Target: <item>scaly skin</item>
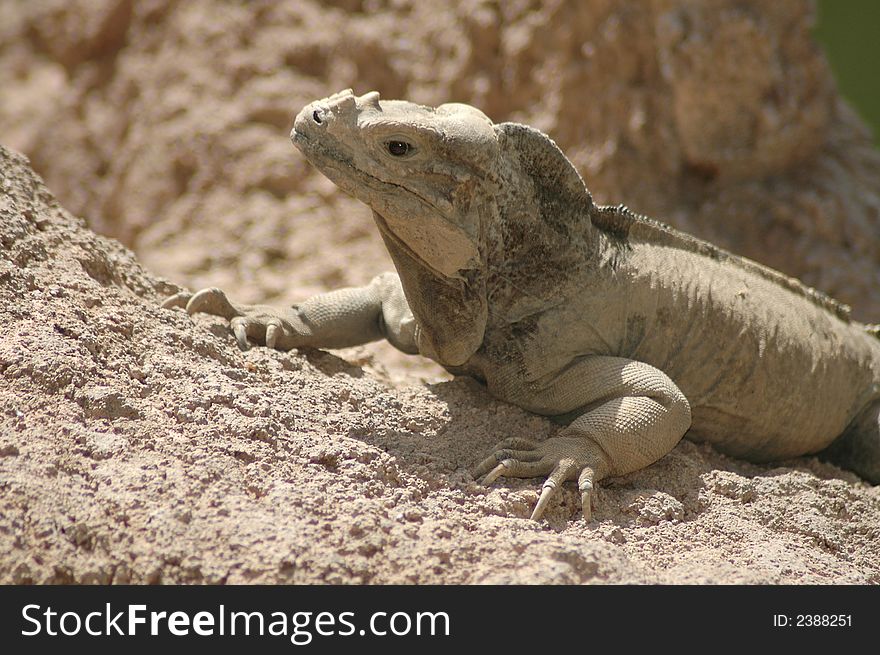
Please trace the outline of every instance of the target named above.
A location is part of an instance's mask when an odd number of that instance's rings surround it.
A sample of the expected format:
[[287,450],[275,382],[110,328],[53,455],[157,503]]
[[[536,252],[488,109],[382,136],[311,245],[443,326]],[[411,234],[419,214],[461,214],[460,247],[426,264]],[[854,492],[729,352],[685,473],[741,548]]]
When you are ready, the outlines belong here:
[[590,490],[596,481],[649,466],[671,450],[682,436],[710,442],[722,452],[759,462],[827,451],[872,482],[880,482],[880,344],[876,328],[850,321],[847,308],[777,272],[618,207],[597,207],[575,169],[546,134],[512,123],[494,124],[478,110],[458,103],[429,108],[402,101],[381,101],[375,92],[357,97],[347,90],[302,109],[290,137],[310,161],[341,188],[369,205],[398,272],[379,275],[367,287],[324,293],[288,310],[232,304],[218,288],[175,295],[164,304],[226,316],[242,348],[251,340],[278,349],[346,346],[384,338],[405,352],[427,355],[454,373],[474,376],[499,398],[542,415],[567,417],[569,423],[558,435],[540,443],[517,439],[503,441],[474,471],[488,484],[502,476],[548,476],[532,517],[539,519],[562,482],[577,479],[586,520],[590,518]]

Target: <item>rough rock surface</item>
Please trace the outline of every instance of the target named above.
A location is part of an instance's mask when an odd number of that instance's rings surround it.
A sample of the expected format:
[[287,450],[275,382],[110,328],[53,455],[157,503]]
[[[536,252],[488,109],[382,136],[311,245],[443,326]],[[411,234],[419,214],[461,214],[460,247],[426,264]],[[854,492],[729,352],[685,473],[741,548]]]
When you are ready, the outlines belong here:
[[502,436],[545,437],[557,428],[548,421],[491,399],[474,383],[464,380],[396,389],[331,354],[315,351],[281,353],[260,348],[240,353],[222,320],[159,309],[156,302],[174,287],[151,276],[118,242],[96,235],[58,205],[20,156],[0,147],[0,319],[5,327],[0,359],[0,582],[166,582],[465,583],[702,582],[855,583],[880,582],[880,487],[870,487],[851,474],[806,457],[778,467],[749,465],[686,441],[648,470],[603,482],[595,494],[594,524],[582,522],[575,488],[567,488],[541,524],[527,520],[539,485],[528,479],[486,489],[474,483],[466,470]]
[[[362,283],[391,265],[365,209],[309,168],[286,139],[293,115],[306,102],[346,87],[434,104],[458,99],[480,107],[496,120],[521,120],[550,132],[580,169],[599,202],[620,202],[794,275],[853,305],[855,317],[880,323],[880,157],[858,121],[839,99],[823,56],[810,37],[811,5],[803,0],[775,2],[653,0],[637,5],[625,2],[357,0],[229,3],[216,0],[37,0],[0,3],[0,142],[25,152],[62,202],[97,231],[123,240],[155,273],[192,288],[218,284],[240,301],[288,302],[327,288]],[[222,321],[156,309],[157,300],[174,289],[140,268],[129,251],[91,232],[56,205],[19,158],[3,152],[0,168],[0,309],[6,329],[0,353],[0,581],[596,582],[880,582],[880,495],[853,476],[807,457],[776,468],[748,465],[686,442],[650,469],[601,484],[591,527],[577,520],[576,490],[568,489],[543,526],[526,521],[539,482],[510,481],[486,491],[472,482],[466,470],[503,436],[549,436],[556,426],[493,400],[467,380],[448,382],[438,368],[378,346],[342,352],[345,360],[321,352],[238,352]]]

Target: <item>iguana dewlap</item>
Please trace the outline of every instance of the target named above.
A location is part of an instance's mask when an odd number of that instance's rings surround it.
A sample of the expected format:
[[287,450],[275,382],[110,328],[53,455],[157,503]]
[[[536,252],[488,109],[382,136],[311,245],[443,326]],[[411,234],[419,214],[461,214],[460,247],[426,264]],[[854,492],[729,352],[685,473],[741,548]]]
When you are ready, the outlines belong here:
[[565,480],[578,480],[587,519],[593,482],[648,466],[670,451],[685,434],[731,455],[763,462],[828,450],[837,461],[875,483],[880,482],[880,341],[874,328],[849,320],[847,308],[791,278],[619,207],[595,206],[579,174],[548,136],[524,125],[492,122],[478,110],[459,103],[430,108],[403,101],[381,101],[377,92],[355,97],[349,89],[308,105],[296,118],[291,138],[304,155],[339,187],[369,205],[398,272],[379,275],[366,286],[321,294],[289,309],[232,304],[218,288],[175,295],[165,305],[227,316],[242,348],[251,340],[274,348],[343,347],[385,338],[404,352],[425,354],[452,372],[476,377],[497,397],[534,412],[571,420],[556,436],[541,442],[506,440],[475,471],[487,484],[502,476],[548,476],[532,517],[539,518],[553,493]]

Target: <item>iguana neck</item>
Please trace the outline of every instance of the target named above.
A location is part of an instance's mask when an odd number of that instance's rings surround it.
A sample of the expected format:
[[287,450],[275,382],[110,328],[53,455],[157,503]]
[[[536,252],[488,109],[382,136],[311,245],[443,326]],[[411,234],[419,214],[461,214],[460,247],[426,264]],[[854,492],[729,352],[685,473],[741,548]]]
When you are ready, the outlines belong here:
[[510,324],[559,304],[572,290],[571,285],[580,285],[591,276],[584,274],[584,268],[601,266],[607,258],[604,253],[614,251],[601,231],[592,226],[592,218],[597,206],[585,204],[575,210],[567,207],[560,211],[554,211],[536,197],[532,190],[522,185],[508,184],[498,196],[496,215],[490,223],[485,238],[487,289],[491,324]]
[[482,344],[487,320],[487,307],[485,287],[485,271],[476,269],[460,271],[460,277],[453,278],[443,275],[428,265],[388,228],[387,222],[378,212],[372,211],[375,221],[400,278],[406,299],[419,327],[417,340],[421,353],[445,366],[462,366]]

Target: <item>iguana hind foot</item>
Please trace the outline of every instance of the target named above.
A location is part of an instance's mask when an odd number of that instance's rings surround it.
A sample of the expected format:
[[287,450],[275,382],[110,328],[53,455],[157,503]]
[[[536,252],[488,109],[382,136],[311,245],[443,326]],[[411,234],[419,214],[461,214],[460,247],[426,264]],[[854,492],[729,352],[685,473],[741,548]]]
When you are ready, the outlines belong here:
[[600,465],[601,454],[597,453],[595,446],[579,437],[557,436],[541,442],[516,438],[506,439],[495,446],[494,453],[482,461],[473,471],[474,478],[485,475],[481,484],[489,485],[502,476],[511,477],[535,477],[547,475],[538,500],[530,518],[540,521],[551,500],[557,495],[564,481],[577,479],[582,501],[584,519],[589,522],[591,518],[591,493],[595,468]]

